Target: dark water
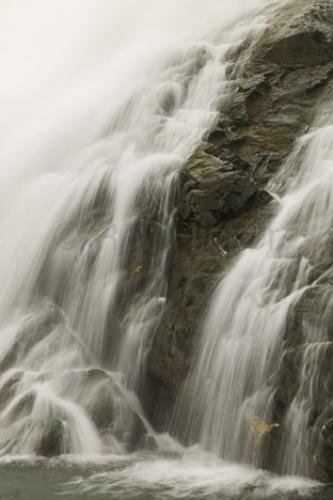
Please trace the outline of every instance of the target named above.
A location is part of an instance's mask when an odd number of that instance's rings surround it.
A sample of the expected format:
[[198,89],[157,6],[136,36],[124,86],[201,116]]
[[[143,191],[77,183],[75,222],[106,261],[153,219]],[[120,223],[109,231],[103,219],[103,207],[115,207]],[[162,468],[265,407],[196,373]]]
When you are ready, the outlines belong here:
[[25,460],[21,459],[2,462],[0,468],[0,500],[18,499],[23,500],[83,499],[88,500],[110,499],[115,500],[135,499],[142,500],[184,499],[193,500],[207,499],[212,500],[257,500],[261,499],[280,500],[294,500],[302,498],[313,500],[333,500],[333,486],[319,484],[302,478],[290,477],[278,477],[248,467],[207,460],[195,454],[190,454],[181,458],[168,458],[161,456],[134,456],[130,459],[111,458],[107,461],[99,463],[95,460],[90,462],[68,461]]

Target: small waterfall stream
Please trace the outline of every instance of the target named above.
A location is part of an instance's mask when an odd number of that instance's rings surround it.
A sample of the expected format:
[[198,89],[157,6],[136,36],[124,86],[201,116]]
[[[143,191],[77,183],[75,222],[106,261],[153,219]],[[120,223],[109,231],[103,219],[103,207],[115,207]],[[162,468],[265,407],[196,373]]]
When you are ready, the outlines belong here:
[[[122,453],[135,446],[142,427],[153,432],[145,418],[138,398],[144,378],[145,356],[164,309],[167,290],[168,255],[173,236],[173,216],[179,169],[217,119],[218,109],[233,83],[227,80],[228,50],[246,39],[257,39],[265,27],[269,11],[257,10],[273,3],[265,0],[250,0],[233,2],[186,0],[181,2],[116,0],[98,2],[87,0],[56,4],[34,0],[24,7],[25,20],[17,14],[22,5],[15,1],[0,7],[4,16],[0,26],[11,49],[13,62],[1,83],[4,97],[1,120],[0,226],[1,254],[0,327],[1,333],[0,376],[0,454],[31,455]],[[21,44],[15,37],[16,30],[20,32]],[[82,46],[88,52],[84,61]],[[20,67],[15,62],[29,61]]]
[[332,281],[332,266],[325,264],[325,249],[331,240],[333,223],[333,130],[330,110],[321,110],[312,129],[299,140],[292,155],[269,187],[276,196],[277,213],[257,245],[244,251],[216,290],[205,321],[196,362],[185,388],[183,398],[177,410],[177,421],[188,419],[188,439],[193,442],[199,441],[203,447],[228,460],[246,463],[260,462],[260,449],[254,450],[253,422],[256,418],[263,422],[276,424],[282,428],[284,437],[281,442],[277,468],[282,473],[312,475],[313,451],[308,449],[306,435],[311,425],[311,412],[314,401],[320,397],[322,380],[318,370],[332,344],[327,341],[332,315],[333,301],[331,286],[317,299],[318,321],[302,323],[302,331],[294,331],[299,348],[298,363],[302,368],[297,392],[282,422],[274,422],[273,410],[280,364],[284,353],[288,361],[285,343],[285,335],[294,311],[305,295],[317,291],[319,286]]

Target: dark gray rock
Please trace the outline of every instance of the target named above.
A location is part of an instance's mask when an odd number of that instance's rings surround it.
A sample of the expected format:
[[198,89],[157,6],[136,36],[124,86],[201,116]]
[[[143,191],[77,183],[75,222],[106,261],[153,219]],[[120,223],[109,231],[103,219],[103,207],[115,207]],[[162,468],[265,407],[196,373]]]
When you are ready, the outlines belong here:
[[[166,312],[156,333],[147,363],[147,376],[144,402],[146,410],[158,430],[166,430],[190,365],[197,342],[197,333],[215,285],[230,266],[241,250],[254,244],[275,210],[275,204],[265,187],[290,153],[297,138],[306,131],[314,116],[318,104],[328,92],[333,92],[333,58],[332,54],[333,18],[333,6],[329,1],[294,2],[279,13],[273,23],[251,51],[245,45],[230,52],[230,61],[238,59],[229,77],[237,82],[228,100],[221,104],[220,118],[201,146],[186,163],[181,178],[181,191],[175,220],[177,236],[170,267],[169,298]],[[304,296],[289,319],[285,339],[287,353],[281,361],[280,371],[275,375],[277,391],[274,412],[280,421],[297,393],[306,325],[308,330],[318,321],[322,311],[318,305],[332,283],[317,283],[309,294]],[[313,418],[316,431],[308,434],[316,463],[316,477],[332,479],[331,450],[331,414],[327,409],[327,396],[332,389],[328,376],[331,370],[324,359],[319,362],[321,374],[319,378],[327,387],[322,403],[314,401]],[[312,281],[314,282],[333,258],[331,246],[324,244],[321,258],[314,263]],[[278,447],[281,432],[277,430],[266,444],[271,456]],[[262,465],[274,469],[272,460]],[[327,336],[331,335],[331,327],[327,321]]]
[[226,217],[231,216],[240,211],[257,192],[257,188],[252,178],[241,163],[239,169],[235,169],[235,164],[225,160],[224,161],[216,157],[203,152],[195,155],[188,163],[185,171],[186,179],[184,183],[184,194],[181,206],[179,208],[178,213],[184,221],[197,221],[204,227],[214,226]]
[[69,447],[68,436],[66,436],[66,430],[64,422],[58,418],[53,418],[44,426],[40,442],[35,450],[36,454],[41,456],[48,457],[58,456],[66,453],[66,449]]
[[325,481],[332,481],[333,475],[333,409],[332,407],[331,417],[326,420],[321,427],[319,437],[315,451],[314,457],[317,474],[319,478]]
[[[294,348],[287,348],[283,357],[277,379],[278,385],[274,398],[273,415],[274,420],[283,423],[286,413],[292,404],[299,408],[303,408],[305,421],[306,435],[301,438],[305,441],[305,451],[304,460],[307,464],[308,474],[321,480],[332,481],[333,475],[332,459],[333,453],[333,435],[332,430],[333,408],[332,400],[333,388],[332,368],[333,364],[333,341],[323,340],[318,342],[306,343]],[[266,455],[262,458],[274,470],[279,471],[279,455],[283,454],[284,448],[289,441],[288,428],[282,424],[272,438],[266,441]],[[308,367],[304,373],[304,366]],[[274,448],[275,453],[271,455]]]
[[314,30],[311,28],[300,31],[297,29],[293,32],[287,34],[276,40],[274,44],[268,46],[265,56],[267,60],[283,66],[291,67],[300,66],[316,66],[324,64],[330,61],[332,57],[332,52],[325,35],[321,30]]

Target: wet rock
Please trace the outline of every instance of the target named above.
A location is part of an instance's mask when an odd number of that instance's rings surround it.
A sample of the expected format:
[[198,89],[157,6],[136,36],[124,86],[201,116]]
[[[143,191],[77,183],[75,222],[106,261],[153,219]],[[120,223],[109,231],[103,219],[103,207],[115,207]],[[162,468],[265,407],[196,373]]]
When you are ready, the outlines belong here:
[[287,325],[286,324],[285,341],[289,348],[298,346],[306,342],[316,341],[319,336],[325,340],[333,340],[333,334],[332,322],[333,318],[333,304],[331,299],[332,289],[328,283],[316,284],[305,291],[289,313]]
[[34,405],[36,399],[36,395],[34,391],[29,391],[21,397],[11,409],[7,417],[8,418],[14,420],[21,418],[27,417],[31,412]]
[[66,452],[66,448],[70,448],[68,440],[68,436],[66,436],[66,430],[65,425],[63,421],[57,418],[53,418],[45,425],[42,432],[42,436],[40,442],[35,451],[37,455],[48,457],[58,456]]
[[[172,257],[167,308],[157,332],[148,358],[144,400],[146,411],[158,429],[165,430],[168,426],[198,343],[197,335],[214,287],[230,267],[241,250],[254,244],[275,212],[276,204],[267,190],[267,185],[289,155],[297,138],[306,132],[318,108],[318,103],[333,91],[333,4],[320,0],[315,2],[293,2],[279,13],[274,21],[250,52],[246,44],[230,52],[230,60],[238,60],[237,68],[229,70],[229,77],[236,82],[227,102],[222,102],[219,119],[201,146],[186,163],[181,178],[181,191],[176,217],[177,240]],[[327,271],[333,260],[331,246],[328,241],[320,258],[308,256],[313,267],[308,281],[314,285],[301,298],[290,314],[284,338],[286,351],[278,373],[271,375],[276,385],[274,419],[281,422],[299,390],[300,372],[303,363],[305,342],[312,342],[315,335],[314,327],[320,323],[320,318],[333,318],[327,313],[329,301],[322,300],[329,295],[333,281],[327,278]],[[317,388],[322,397],[313,399],[309,420],[309,446],[319,465],[313,475],[319,477],[319,470],[331,478],[329,462],[331,456],[329,424],[325,432],[320,431],[325,424],[322,420],[327,410],[329,392],[333,393],[327,355],[321,354],[315,364],[319,381],[326,389]],[[271,457],[278,446],[283,431],[277,429],[265,444]],[[326,340],[332,339],[332,321],[325,321],[324,330]],[[274,469],[274,459],[262,465]]]
[[16,391],[16,388],[18,384],[21,380],[23,375],[23,371],[19,370],[11,375],[8,379],[2,386],[0,390],[0,410],[2,410],[7,404],[15,395]]
[[320,435],[314,456],[317,477],[325,481],[333,482],[333,416],[331,418],[325,421],[320,430]]
[[277,380],[277,389],[274,396],[273,417],[282,423],[278,433],[276,433],[271,442],[267,442],[266,446],[271,452],[273,447],[276,452],[275,456],[270,456],[269,465],[273,470],[279,471],[277,456],[278,451],[282,453],[284,447],[290,438],[286,418],[288,410],[293,406],[303,412],[305,428],[300,428],[300,434],[299,438],[304,450],[303,460],[307,463],[308,473],[313,477],[327,481],[333,481],[332,457],[333,453],[333,435],[332,431],[333,407],[332,403],[333,383],[332,367],[333,363],[333,342],[325,339],[318,342],[311,342],[286,350],[282,360]]
[[32,307],[28,314],[26,315],[25,320],[19,327],[17,332],[13,332],[13,341],[9,348],[0,361],[0,372],[4,372],[18,362],[24,360],[31,349],[49,335],[57,326],[59,324],[63,323],[63,316],[61,310],[49,302],[42,303],[41,306]]
[[89,417],[100,432],[105,435],[109,433],[126,447],[127,451],[133,451],[146,431],[142,422],[138,415],[133,410],[129,401],[132,396],[130,392],[128,393],[123,380],[116,381],[110,374],[101,369],[89,369],[79,376],[81,382],[78,397]]
[[95,369],[91,369],[85,374],[83,382],[83,391],[88,396],[87,400],[86,409],[90,417],[98,429],[103,430],[111,426],[114,418],[117,402],[123,399],[117,388],[108,375],[103,370]]
[[332,59],[332,52],[325,35],[322,31],[310,29],[299,30],[296,28],[295,32],[292,32],[274,41],[268,48],[265,54],[266,59],[282,66],[307,66],[305,67],[322,65],[328,62]]
[[183,220],[197,221],[204,227],[214,226],[225,217],[231,216],[244,208],[253,195],[257,193],[257,188],[253,180],[244,167],[245,162],[240,162],[239,168],[235,170],[235,164],[229,161],[220,159],[206,153],[200,153],[193,156],[185,167],[186,179],[184,183],[184,196],[178,213]]

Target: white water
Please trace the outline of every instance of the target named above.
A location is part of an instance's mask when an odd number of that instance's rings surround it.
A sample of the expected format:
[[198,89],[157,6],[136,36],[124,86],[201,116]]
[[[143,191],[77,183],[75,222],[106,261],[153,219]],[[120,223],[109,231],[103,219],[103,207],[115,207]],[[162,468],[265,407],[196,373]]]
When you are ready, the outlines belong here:
[[146,457],[138,455],[132,460],[123,463],[107,471],[99,471],[91,474],[88,478],[81,474],[64,484],[61,491],[66,494],[74,493],[114,496],[121,498],[124,493],[130,496],[143,492],[145,498],[188,498],[192,499],[201,498],[243,498],[243,493],[247,499],[288,498],[288,494],[293,495],[297,498],[315,495],[320,491],[320,483],[302,478],[296,477],[276,477],[266,472],[253,468],[216,460],[216,456],[201,452],[195,449],[189,449],[182,457],[172,460],[159,456]]
[[0,492],[4,499],[21,496],[26,500],[55,500],[61,498],[77,500],[97,500],[102,499],[127,500],[131,498],[149,500],[179,498],[194,500],[212,499],[217,500],[257,500],[261,499],[282,500],[297,500],[301,498],[331,500],[331,488],[323,489],[319,483],[311,480],[297,477],[277,477],[265,472],[250,467],[227,463],[216,459],[216,457],[195,449],[188,449],[182,457],[170,458],[155,454],[134,453],[130,455],[104,456],[95,457],[92,461],[87,456],[53,458],[49,459],[25,457],[1,457],[0,464],[3,476],[0,482]]
[[229,1],[211,0],[140,0],[21,1],[12,0],[0,2],[1,66],[6,69],[0,81],[0,242],[1,246],[0,269],[0,453],[18,455],[65,453],[92,455],[123,452],[134,445],[143,428],[155,435],[144,415],[138,398],[144,378],[145,357],[164,308],[167,286],[168,251],[172,241],[172,219],[179,169],[217,118],[217,109],[233,84],[226,81],[228,49],[247,38],[258,39],[270,15],[256,10],[272,3],[264,0]]
[[245,250],[216,290],[203,329],[196,363],[186,384],[183,399],[178,408],[178,422],[186,420],[188,439],[200,442],[204,448],[227,460],[246,463],[263,463],[260,441],[254,445],[253,418],[257,417],[266,422],[274,422],[273,408],[278,372],[285,348],[284,344],[286,329],[292,325],[292,314],[302,298],[312,292],[320,292],[316,303],[317,315],[312,311],[313,322],[304,318],[300,330],[288,331],[288,336],[296,335],[295,346],[303,344],[299,356],[292,361],[300,366],[299,380],[289,380],[289,385],[295,384],[298,389],[284,420],[279,422],[284,436],[279,454],[269,458],[282,473],[312,475],[315,465],[314,450],[310,451],[311,410],[325,383],[319,372],[331,343],[327,341],[333,305],[331,288],[332,268],[324,253],[330,244],[333,226],[333,141],[332,108],[326,111],[320,110],[318,118],[312,130],[298,141],[293,153],[280,173],[269,188],[280,195],[276,215],[259,243],[253,248]]

